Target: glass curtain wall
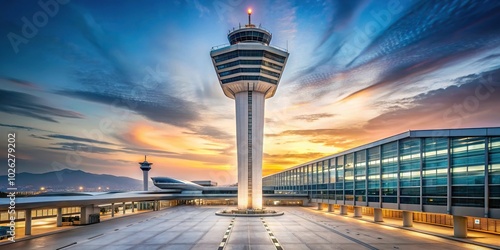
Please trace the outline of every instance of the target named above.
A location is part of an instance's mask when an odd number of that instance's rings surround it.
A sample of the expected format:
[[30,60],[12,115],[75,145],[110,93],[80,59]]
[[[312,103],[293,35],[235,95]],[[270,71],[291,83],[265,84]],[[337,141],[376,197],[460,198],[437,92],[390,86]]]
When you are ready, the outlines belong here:
[[[311,198],[336,200],[337,204],[343,201],[396,203],[416,205],[478,207],[500,208],[500,137],[432,137],[428,138],[408,138],[387,143],[377,146],[323,160],[264,178],[264,186],[287,192],[309,194]],[[447,204],[450,198],[451,204]]]

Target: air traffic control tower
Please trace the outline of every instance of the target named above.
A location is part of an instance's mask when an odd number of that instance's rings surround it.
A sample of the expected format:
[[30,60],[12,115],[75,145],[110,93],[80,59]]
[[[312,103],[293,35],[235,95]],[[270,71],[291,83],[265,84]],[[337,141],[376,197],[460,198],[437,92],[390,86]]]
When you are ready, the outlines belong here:
[[221,86],[225,95],[230,98],[235,99],[236,107],[237,151],[238,169],[238,209],[262,209],[262,163],[264,115],[265,99],[273,97],[276,91],[289,54],[287,51],[269,45],[272,37],[270,32],[251,23],[252,10],[248,9],[248,24],[229,32],[228,37],[230,46],[214,47],[210,54]]

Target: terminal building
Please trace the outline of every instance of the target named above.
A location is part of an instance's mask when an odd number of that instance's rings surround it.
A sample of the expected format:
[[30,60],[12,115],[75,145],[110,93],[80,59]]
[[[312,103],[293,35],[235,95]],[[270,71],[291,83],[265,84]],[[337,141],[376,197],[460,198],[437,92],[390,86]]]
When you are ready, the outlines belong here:
[[[327,206],[330,211],[338,207],[342,215],[351,209],[356,217],[364,213],[374,214],[375,220],[381,220],[383,215],[393,214],[397,217],[402,217],[404,225],[411,226],[414,220],[435,223],[436,219],[429,219],[428,214],[433,214],[434,218],[438,217],[439,224],[454,225],[456,237],[463,233],[463,228],[471,227],[472,223],[483,229],[494,228],[500,232],[500,221],[491,219],[500,219],[500,128],[473,128],[467,129],[427,130],[410,131],[364,145],[339,153],[309,162],[263,178],[263,186],[274,189],[276,193],[307,194],[313,203],[317,203],[320,210]],[[485,228],[481,223],[490,225]]]
[[[414,222],[428,223],[454,227],[454,236],[465,237],[469,229],[500,233],[500,127],[483,128],[410,131],[305,163],[263,178],[263,206],[286,205],[305,206],[312,205],[319,209],[353,217],[373,216],[374,221],[379,222],[386,218],[400,218],[403,226],[412,226]],[[16,198],[16,221],[25,223],[25,235],[30,235],[32,220],[52,217],[56,218],[58,227],[64,226],[64,218],[78,216],[78,225],[91,224],[96,214],[113,217],[116,213],[133,213],[137,210],[154,210],[177,205],[214,205],[237,206],[237,186],[218,186],[213,181],[185,181],[169,177],[153,177],[153,182],[161,191],[83,193],[73,194],[69,193]],[[0,210],[0,223],[7,224],[10,218],[7,210]],[[0,206],[6,209],[9,203],[9,199],[0,199]]]

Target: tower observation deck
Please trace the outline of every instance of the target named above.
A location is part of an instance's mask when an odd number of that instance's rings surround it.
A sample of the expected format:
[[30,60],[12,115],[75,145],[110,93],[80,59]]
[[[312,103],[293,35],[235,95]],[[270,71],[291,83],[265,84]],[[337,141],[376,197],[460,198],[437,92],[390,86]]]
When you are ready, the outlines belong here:
[[268,31],[251,23],[251,10],[249,9],[248,24],[228,33],[229,46],[218,47],[210,52],[211,58],[221,86],[225,95],[231,99],[235,99],[236,107],[238,170],[238,209],[262,209],[262,153],[265,99],[272,97],[276,91],[284,69],[289,53],[285,50],[270,46],[272,34]]

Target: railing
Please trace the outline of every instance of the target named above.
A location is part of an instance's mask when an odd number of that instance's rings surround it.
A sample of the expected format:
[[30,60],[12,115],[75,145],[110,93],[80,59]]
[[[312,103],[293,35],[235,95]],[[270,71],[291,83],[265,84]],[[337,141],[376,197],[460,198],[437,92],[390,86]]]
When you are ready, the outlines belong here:
[[[228,47],[231,45],[227,43],[225,44],[214,46],[210,49],[213,50],[211,51],[216,50],[226,47]],[[287,49],[272,45],[269,45],[269,47],[272,47],[279,50],[286,52],[288,52],[288,50]]]
[[247,27],[244,25],[243,27],[240,23],[240,26],[238,28],[234,27],[233,28],[233,29],[228,31],[228,36],[231,33],[240,29],[251,28],[260,29],[265,31],[272,35],[271,31],[267,29],[262,27],[261,25],[253,27]]
[[282,48],[277,46],[271,45],[269,45],[269,46],[282,51],[287,52],[288,52],[288,49]]
[[230,44],[228,43],[224,44],[215,46],[212,47],[211,50],[215,50],[226,47],[230,46]]

